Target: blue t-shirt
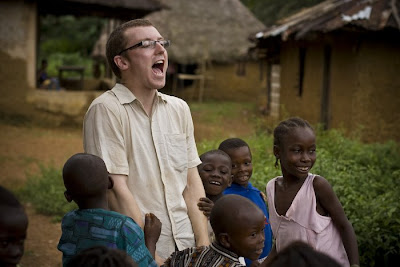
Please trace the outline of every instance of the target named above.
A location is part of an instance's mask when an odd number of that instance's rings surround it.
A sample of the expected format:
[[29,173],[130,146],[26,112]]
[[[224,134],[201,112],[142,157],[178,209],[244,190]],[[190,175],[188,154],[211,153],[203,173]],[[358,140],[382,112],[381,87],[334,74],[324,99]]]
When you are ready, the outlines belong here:
[[63,253],[63,266],[66,266],[67,262],[76,254],[85,249],[96,246],[104,246],[117,249],[124,250],[140,267],[157,266],[151,254],[145,245],[144,232],[131,218],[116,212],[99,209],[78,209],[68,213],[63,217],[62,224],[62,234],[57,248]]
[[[260,255],[260,259],[266,257],[269,253],[272,247],[272,231],[269,220],[269,215],[267,207],[263,197],[262,196],[260,191],[256,188],[249,182],[247,187],[244,187],[238,184],[234,183],[229,187],[224,190],[224,195],[230,194],[234,194],[239,195],[245,197],[249,199],[259,207],[263,212],[267,219],[264,232],[265,232],[265,237],[263,253]],[[245,258],[246,264],[250,266],[251,260]]]

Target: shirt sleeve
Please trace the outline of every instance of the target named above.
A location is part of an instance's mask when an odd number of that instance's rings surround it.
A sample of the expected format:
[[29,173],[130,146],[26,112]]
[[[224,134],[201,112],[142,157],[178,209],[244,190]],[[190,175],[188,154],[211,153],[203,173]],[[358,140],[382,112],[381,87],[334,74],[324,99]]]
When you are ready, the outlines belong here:
[[129,167],[127,157],[125,144],[120,116],[118,108],[119,107],[107,106],[103,103],[98,103],[91,106],[87,112],[84,119],[83,134],[84,149],[85,153],[93,154],[102,158],[106,165],[108,172],[112,174],[116,174],[129,175]]
[[139,267],[146,266],[157,266],[156,262],[151,255],[145,244],[144,234],[141,228],[130,218],[126,218],[126,220],[122,226],[121,230],[123,238],[125,241],[125,245],[124,249],[133,259],[138,265]]

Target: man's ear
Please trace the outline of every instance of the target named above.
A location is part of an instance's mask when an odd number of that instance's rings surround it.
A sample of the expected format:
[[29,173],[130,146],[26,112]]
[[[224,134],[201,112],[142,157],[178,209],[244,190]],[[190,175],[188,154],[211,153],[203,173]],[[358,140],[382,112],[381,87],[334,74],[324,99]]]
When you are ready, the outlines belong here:
[[128,60],[124,57],[120,55],[118,55],[114,57],[114,62],[120,70],[124,70],[128,69],[129,65],[129,64]]
[[276,145],[274,145],[273,150],[273,152],[276,158],[279,159],[280,157],[280,148]]
[[69,191],[65,191],[64,194],[65,197],[68,202],[72,202],[73,198],[72,197],[68,192]]
[[224,247],[228,249],[231,247],[230,242],[230,238],[228,233],[220,233],[217,238],[218,238],[220,244]]
[[109,174],[108,177],[108,189],[112,189],[114,185],[114,182],[111,176]]

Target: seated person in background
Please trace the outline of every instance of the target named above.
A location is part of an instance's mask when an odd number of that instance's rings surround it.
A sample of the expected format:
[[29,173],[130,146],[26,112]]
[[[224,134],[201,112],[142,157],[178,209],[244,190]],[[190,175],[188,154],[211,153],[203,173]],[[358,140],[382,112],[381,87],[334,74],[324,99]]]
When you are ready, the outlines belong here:
[[84,249],[96,246],[104,246],[123,250],[127,252],[139,266],[157,266],[154,260],[156,244],[161,231],[161,223],[157,217],[150,213],[145,215],[145,232],[129,217],[109,210],[107,198],[107,190],[113,188],[113,182],[107,171],[104,161],[99,157],[89,154],[79,153],[68,159],[63,168],[63,178],[66,189],[64,194],[68,202],[75,201],[80,209],[69,212],[65,215],[62,221],[62,234],[57,248],[63,253],[63,266],[67,265],[69,260],[75,255]]
[[14,195],[13,193],[1,186],[0,187],[0,266],[9,267],[14,267],[18,265],[24,253],[24,242],[26,238],[26,234],[28,225],[28,218],[23,207]]
[[43,59],[41,62],[41,66],[38,71],[37,74],[37,85],[39,88],[46,89],[51,89],[60,90],[60,84],[58,79],[54,77],[49,77],[47,73],[47,69],[48,63],[46,59]]
[[[253,172],[251,151],[249,145],[243,140],[239,138],[230,138],[225,140],[219,145],[219,149],[224,151],[230,156],[232,163],[232,179],[233,177],[232,185],[227,188],[224,192],[225,195],[232,194],[240,195],[247,198],[257,205],[263,212],[266,217],[264,250],[261,256],[260,260],[268,256],[272,247],[272,231],[269,219],[269,215],[266,203],[265,195],[260,192],[260,190],[253,186],[250,181]],[[252,263],[249,259],[245,259],[248,266]]]
[[280,267],[282,266],[289,267],[340,267],[339,263],[329,256],[325,254],[315,250],[312,247],[305,243],[300,241],[295,241],[284,249],[275,255],[271,260],[269,264],[263,263],[260,264],[260,266],[271,267]]
[[202,180],[206,195],[206,198],[201,198],[198,204],[200,210],[207,216],[208,220],[208,229],[210,238],[210,242],[213,242],[215,237],[209,221],[210,214],[213,206],[216,201],[223,196],[223,191],[230,185],[232,181],[231,174],[231,168],[232,166],[230,157],[224,152],[220,150],[210,150],[210,151],[203,153],[200,158],[202,162],[198,167],[199,174]]
[[88,266],[93,267],[136,267],[138,266],[133,260],[125,251],[117,249],[110,248],[103,246],[96,246],[84,250],[80,252],[70,259],[66,267],[84,267]]
[[225,195],[215,202],[210,215],[210,220],[215,236],[215,240],[211,245],[207,246],[196,247],[174,252],[165,262],[163,266],[176,266],[183,267],[196,266],[213,267],[244,266],[244,260],[240,261],[238,257],[245,257],[254,261],[258,259],[263,250],[264,244],[264,239],[265,217],[262,211],[251,201],[241,196],[235,195]]

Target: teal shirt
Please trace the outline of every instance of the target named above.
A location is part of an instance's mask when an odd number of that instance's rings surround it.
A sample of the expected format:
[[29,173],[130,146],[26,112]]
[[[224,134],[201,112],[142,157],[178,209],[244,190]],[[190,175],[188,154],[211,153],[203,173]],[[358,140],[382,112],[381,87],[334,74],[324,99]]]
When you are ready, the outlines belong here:
[[157,266],[149,251],[145,245],[144,232],[131,218],[116,212],[99,209],[78,209],[68,213],[63,217],[62,224],[62,234],[57,248],[63,253],[63,266],[66,266],[67,262],[75,255],[84,249],[96,246],[104,246],[124,250],[140,267]]

